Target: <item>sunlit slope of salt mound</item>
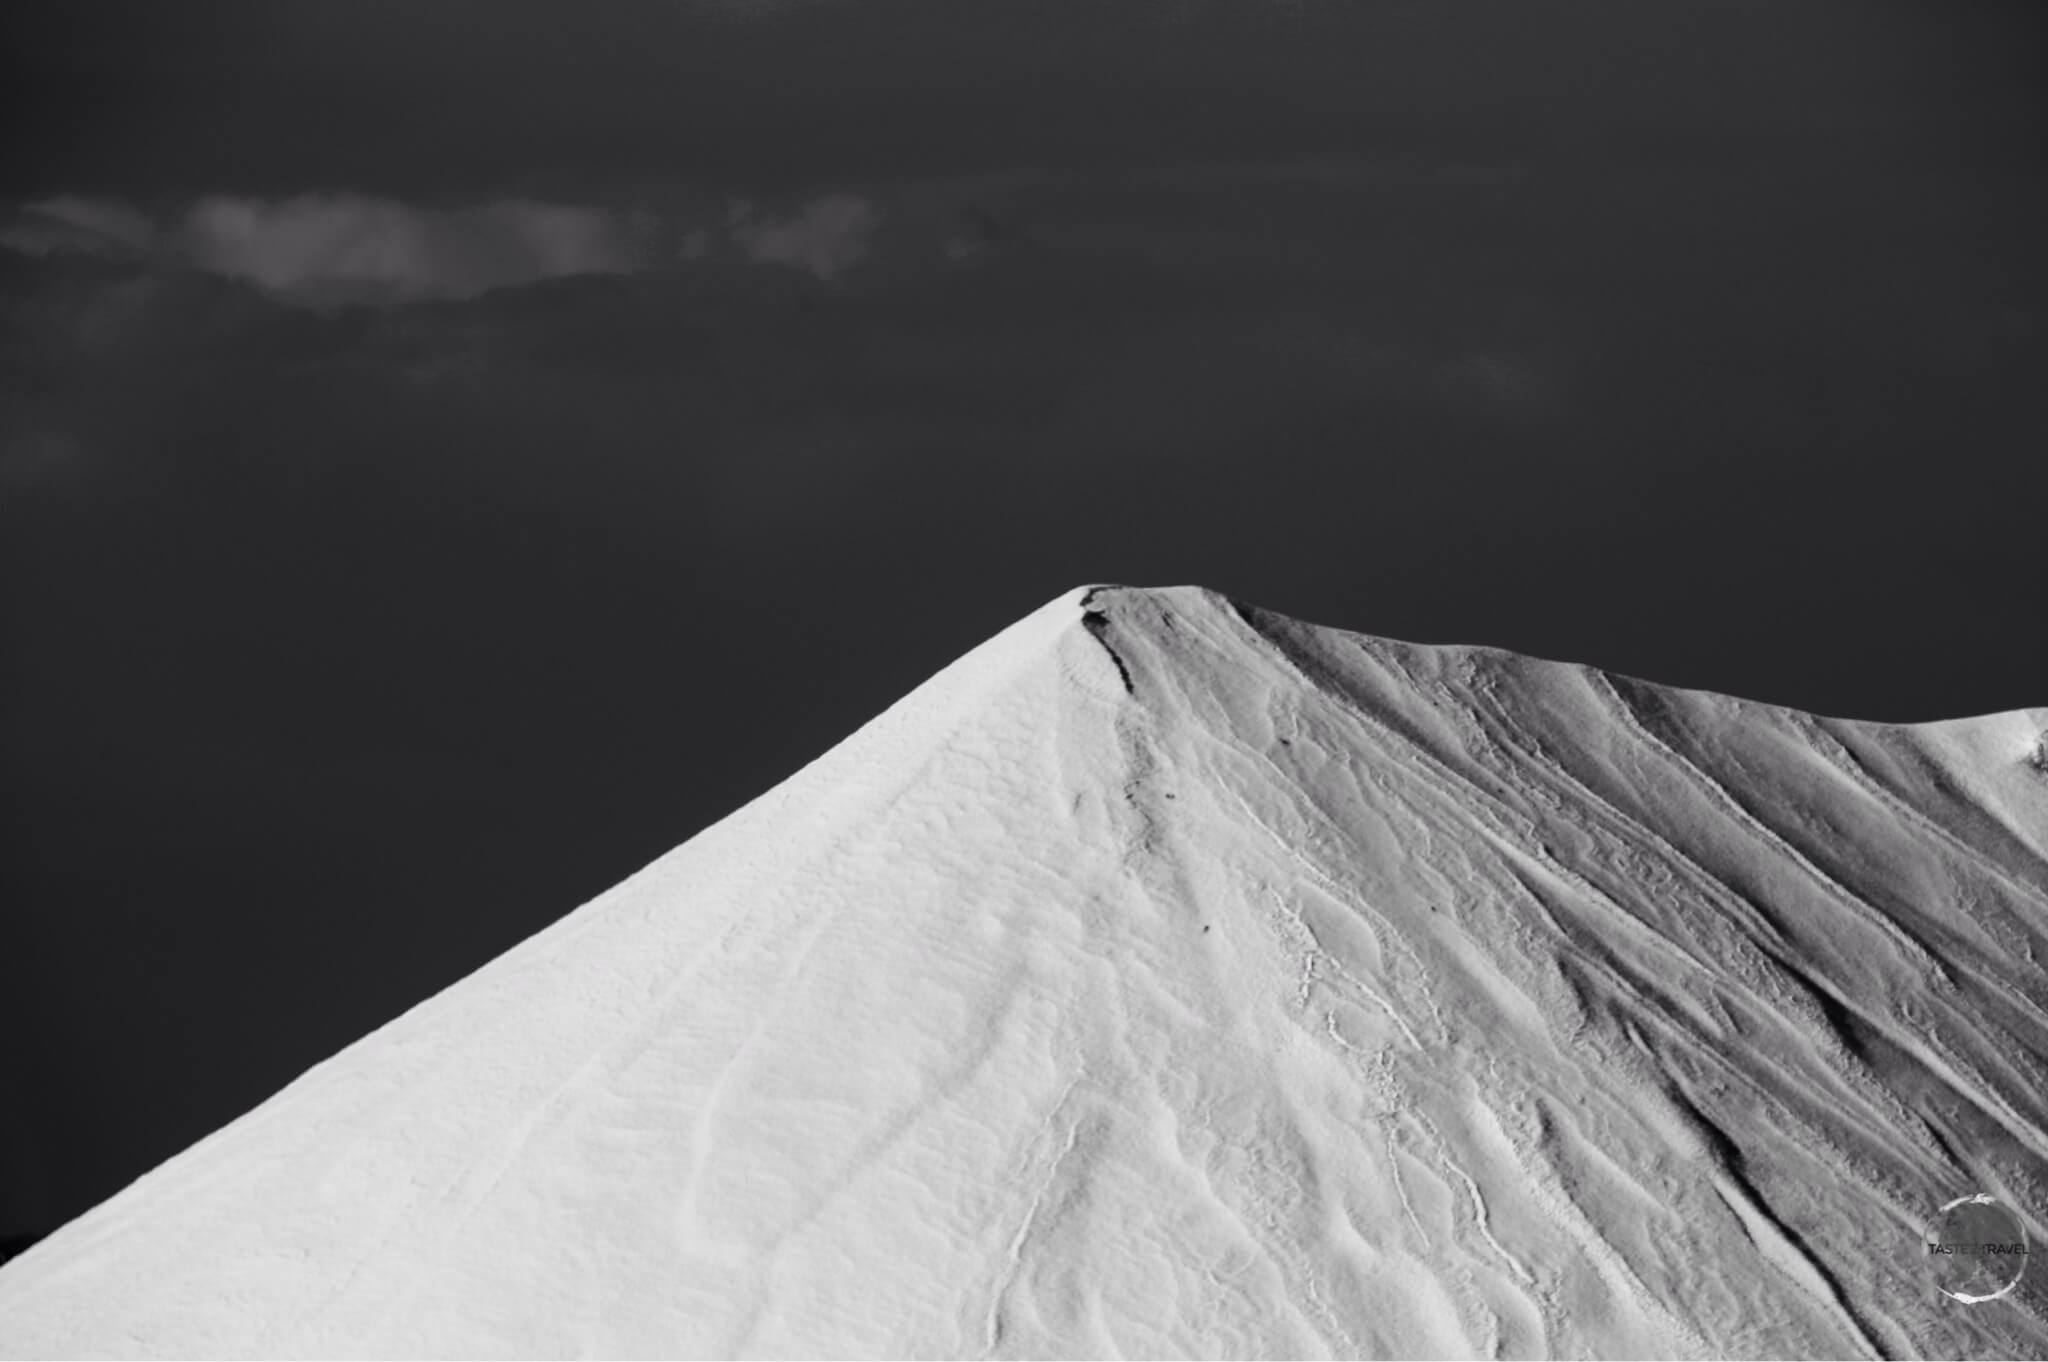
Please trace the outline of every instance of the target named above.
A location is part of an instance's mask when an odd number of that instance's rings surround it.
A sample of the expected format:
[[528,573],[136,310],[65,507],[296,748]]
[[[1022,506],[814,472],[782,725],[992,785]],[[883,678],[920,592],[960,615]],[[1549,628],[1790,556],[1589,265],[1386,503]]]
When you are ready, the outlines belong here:
[[1482,649],[1416,646],[1305,626],[1200,591],[1100,588],[1066,595],[970,654],[793,778],[541,934],[355,1045],[0,1270],[0,1350],[23,1355],[247,1355],[2048,1356],[2048,1272],[1975,1307],[1939,1296],[1919,1236],[1937,1206],[1978,1190],[2018,1208],[2038,1246],[2048,1184],[2048,709],[1911,727],[1844,722]]

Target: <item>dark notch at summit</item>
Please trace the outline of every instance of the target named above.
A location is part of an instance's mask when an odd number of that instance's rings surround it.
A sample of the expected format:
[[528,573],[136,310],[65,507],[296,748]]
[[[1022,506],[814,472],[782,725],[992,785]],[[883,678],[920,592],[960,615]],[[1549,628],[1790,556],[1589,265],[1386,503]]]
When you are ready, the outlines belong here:
[[1109,621],[1106,612],[1094,604],[1099,594],[1113,588],[1098,587],[1090,589],[1081,599],[1082,624],[1113,661],[1127,695],[1136,695],[1131,675],[1123,659],[1106,637]]

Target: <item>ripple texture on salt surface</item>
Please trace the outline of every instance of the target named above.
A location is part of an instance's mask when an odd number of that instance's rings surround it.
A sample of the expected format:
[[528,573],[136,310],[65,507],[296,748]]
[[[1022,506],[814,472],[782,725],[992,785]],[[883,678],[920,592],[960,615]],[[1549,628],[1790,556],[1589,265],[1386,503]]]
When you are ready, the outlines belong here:
[[0,1270],[0,1353],[37,1355],[2040,1356],[2048,1353],[2048,1273],[1976,1307],[1942,1297],[1920,1236],[1937,1206],[1978,1191],[2016,1209],[2037,1245],[2048,1200],[2048,709],[1907,727],[1845,722],[1483,649],[1418,646],[1310,627],[1193,589],[1095,588],[1066,595],[968,655],[799,774],[580,910],[347,1050]]

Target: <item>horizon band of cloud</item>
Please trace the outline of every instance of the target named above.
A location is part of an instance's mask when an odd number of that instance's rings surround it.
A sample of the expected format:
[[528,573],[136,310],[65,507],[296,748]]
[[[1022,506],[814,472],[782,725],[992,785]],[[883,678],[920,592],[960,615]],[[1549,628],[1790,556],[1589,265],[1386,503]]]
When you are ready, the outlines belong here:
[[0,248],[35,257],[64,253],[139,256],[241,280],[289,303],[398,303],[469,298],[490,290],[573,276],[633,274],[662,264],[704,260],[720,234],[746,263],[794,268],[828,283],[869,254],[870,237],[884,216],[874,204],[854,194],[830,194],[799,205],[784,216],[756,216],[752,204],[737,202],[723,225],[677,224],[648,211],[510,199],[457,208],[432,208],[358,193],[311,193],[280,199],[227,195],[202,195],[163,226],[127,202],[64,195],[22,205],[0,232]]

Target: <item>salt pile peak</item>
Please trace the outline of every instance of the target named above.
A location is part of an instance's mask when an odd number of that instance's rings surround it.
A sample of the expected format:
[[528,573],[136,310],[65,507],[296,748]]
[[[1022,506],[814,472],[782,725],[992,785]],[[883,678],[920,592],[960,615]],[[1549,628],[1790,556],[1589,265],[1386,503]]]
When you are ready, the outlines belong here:
[[10,1354],[409,1355],[2041,1355],[2048,1347],[2042,1274],[1990,1304],[1961,1307],[1935,1291],[1918,1235],[1937,1206],[1978,1191],[2016,1209],[2037,1241],[2048,1196],[2048,708],[1909,727],[1839,721],[1486,649],[1413,645],[1303,625],[1193,588],[1069,592],[970,653],[794,777],[497,960],[352,1046],[0,1270],[0,1352]]

